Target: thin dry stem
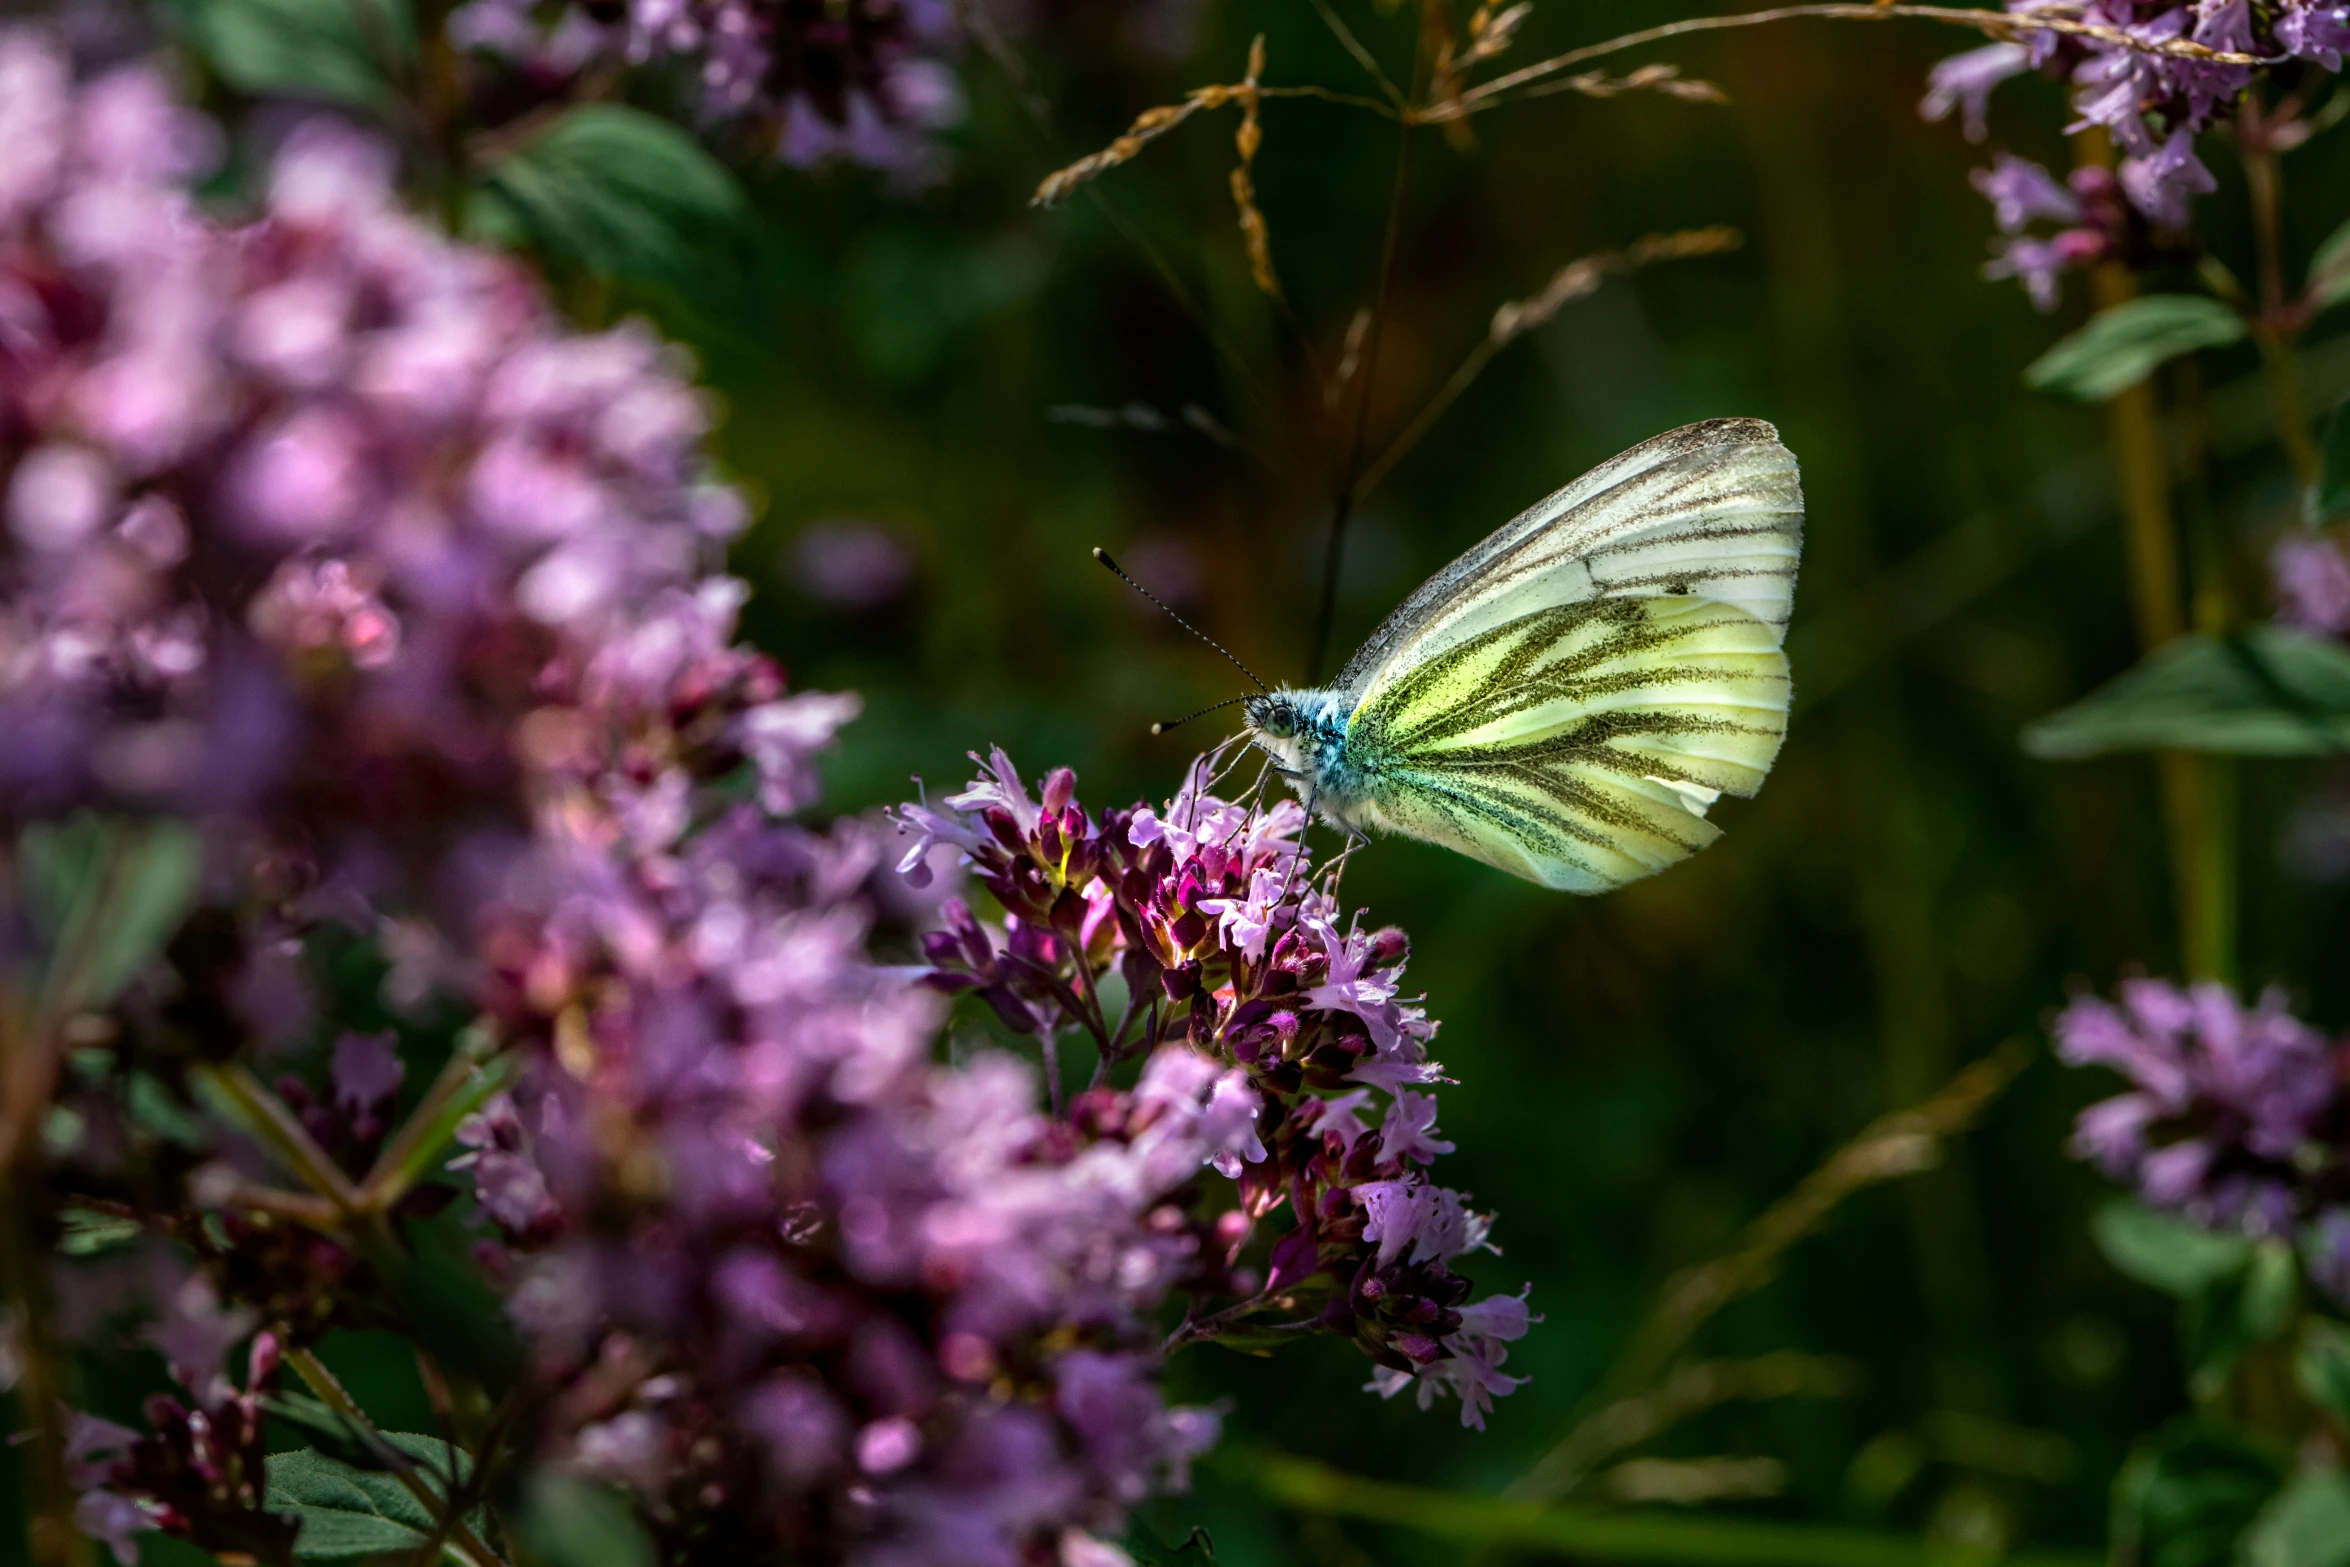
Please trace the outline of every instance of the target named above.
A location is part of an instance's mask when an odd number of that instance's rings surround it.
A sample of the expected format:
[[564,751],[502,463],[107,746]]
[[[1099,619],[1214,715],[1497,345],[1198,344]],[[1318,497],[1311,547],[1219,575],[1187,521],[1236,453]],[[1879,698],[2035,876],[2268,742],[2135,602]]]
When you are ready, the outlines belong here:
[[1261,291],[1279,301],[1283,295],[1270,253],[1269,226],[1256,200],[1252,165],[1264,139],[1259,118],[1260,97],[1258,89],[1266,58],[1265,39],[1261,33],[1254,38],[1249,52],[1247,75],[1241,87],[1242,120],[1234,138],[1239,160],[1229,179],[1253,280]]
[[1469,76],[1480,66],[1504,54],[1533,7],[1530,0],[1502,8],[1495,0],[1482,0],[1469,19],[1465,31],[1465,45],[1447,37],[1437,45],[1431,71],[1428,98],[1433,105],[1456,102],[1467,88]]
[[[1870,1186],[1916,1174],[1937,1164],[1944,1141],[1967,1128],[2023,1067],[2029,1057],[2020,1043],[2012,1041],[1966,1067],[1936,1094],[1917,1105],[1879,1117],[1749,1225],[1733,1251],[1679,1273],[1666,1284],[1661,1301],[1609,1372],[1608,1387],[1640,1387],[1678,1354],[1701,1325],[1731,1301],[1758,1288],[1775,1276],[1779,1259],[1795,1243],[1815,1231],[1844,1199]],[[1550,1500],[1583,1472],[1574,1448],[1585,1427],[1579,1424],[1507,1493],[1515,1500]]]
[[1729,102],[1728,94],[1716,84],[1700,79],[1682,77],[1678,65],[1660,63],[1641,67],[1621,77],[1611,77],[1603,71],[1588,72],[1550,82],[1525,94],[1528,98],[1569,91],[1602,100],[1635,91],[1653,91],[1685,101],[1721,104]]
[[1680,1459],[1649,1458],[1630,1460],[1611,1469],[1605,1477],[1606,1490],[1614,1500],[1628,1504],[1657,1503],[1685,1506],[1709,1502],[1777,1496],[1784,1490],[1790,1474],[1785,1463],[1770,1457],[1720,1457]]
[[[1506,74],[1465,92],[1456,103],[1432,106],[1422,112],[1430,119],[1447,119],[1493,107],[1507,93],[1542,82],[1574,66],[1643,45],[1691,34],[1808,18],[1866,21],[1917,19],[1964,27],[1997,39],[2014,40],[2034,32],[2052,32],[2086,38],[2143,53],[2166,55],[2237,65],[2274,63],[2261,57],[2216,50],[2184,38],[2157,42],[2144,41],[2118,28],[2082,20],[2078,6],[2053,6],[2022,15],[1994,11],[1907,4],[1828,3],[1787,6],[1737,15],[1691,18],[1642,30],[1567,52]],[[1547,91],[1568,90],[1553,84]]]
[[1765,1401],[1794,1396],[1837,1397],[1851,1393],[1858,1380],[1849,1361],[1784,1351],[1752,1358],[1705,1361],[1680,1367],[1656,1389],[1608,1404],[1580,1421],[1546,1458],[1539,1473],[1554,1497],[1574,1490],[1601,1462],[1652,1440],[1692,1416],[1725,1403]]
[[1369,309],[1359,309],[1351,319],[1343,341],[1340,359],[1325,392],[1325,406],[1334,412],[1337,401],[1360,368],[1363,347],[1370,323]]
[[1146,145],[1182,123],[1201,108],[1218,107],[1231,100],[1234,89],[1225,85],[1195,89],[1181,104],[1152,107],[1139,114],[1127,132],[1100,151],[1087,155],[1044,178],[1032,197],[1032,205],[1047,206],[1056,203],[1076,187],[1137,156]]
[[1655,263],[1727,252],[1742,243],[1742,234],[1734,227],[1714,226],[1702,229],[1645,236],[1620,251],[1603,252],[1568,263],[1557,272],[1536,296],[1500,305],[1491,320],[1488,333],[1439,390],[1357,480],[1356,499],[1367,496],[1435,424],[1505,345],[1549,322],[1564,305],[1593,293],[1608,276],[1628,274]]
[[[1644,45],[1682,36],[1802,19],[1870,21],[1917,19],[1964,27],[1996,39],[2015,40],[2038,31],[2081,37],[2137,52],[2232,65],[2275,64],[2267,57],[2217,50],[2184,38],[2148,42],[2112,26],[2082,20],[2077,8],[2051,6],[2027,14],[1910,4],[1830,3],[1787,6],[1737,15],[1689,18],[1565,52],[1471,88],[1442,83],[1416,106],[1389,81],[1322,0],[1316,6],[1389,96],[1388,105],[1314,86],[1266,86],[1254,80],[1195,88],[1181,103],[1148,109],[1112,144],[1046,176],[1031,201],[1050,206],[1079,185],[1137,156],[1145,146],[1201,110],[1244,104],[1248,113],[1265,97],[1312,97],[1397,118],[1408,124],[1448,124],[1507,103],[1565,92],[1605,98],[1627,91],[1648,90],[1691,101],[1722,102],[1726,95],[1713,83],[1682,77],[1673,65],[1650,66],[1617,78],[1590,72],[1559,78],[1570,67]],[[1456,52],[1452,69],[1456,79],[1481,45],[1474,41],[1468,50]],[[1488,32],[1499,32],[1511,8],[1488,24]],[[1499,53],[1505,38],[1480,60]]]
[[1329,0],[1310,0],[1317,13],[1342,46],[1378,85],[1393,108],[1399,112],[1406,107],[1407,97],[1387,76],[1376,60],[1329,4]]

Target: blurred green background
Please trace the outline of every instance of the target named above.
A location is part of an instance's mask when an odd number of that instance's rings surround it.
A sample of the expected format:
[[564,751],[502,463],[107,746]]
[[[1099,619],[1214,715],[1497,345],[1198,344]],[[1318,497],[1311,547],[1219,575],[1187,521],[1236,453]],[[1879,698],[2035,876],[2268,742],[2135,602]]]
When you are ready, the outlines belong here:
[[[2151,771],[2142,759],[2054,767],[2022,756],[2016,732],[2134,659],[2100,410],[2026,392],[2019,371],[2066,326],[1979,275],[1991,217],[1966,177],[1989,153],[1915,114],[1926,66],[1975,39],[1922,24],[1799,23],[1681,40],[1615,63],[1669,60],[1725,89],[1729,104],[1559,96],[1478,117],[1469,143],[1417,134],[1373,389],[1370,450],[1382,448],[1478,341],[1496,304],[1535,293],[1562,263],[1657,231],[1734,224],[1744,247],[1613,281],[1501,355],[1362,509],[1348,534],[1331,665],[1423,576],[1530,502],[1633,441],[1709,415],[1769,418],[1803,462],[1811,525],[1791,641],[1799,707],[1779,768],[1757,801],[1723,806],[1724,841],[1689,864],[1603,900],[1548,894],[1434,849],[1388,842],[1356,858],[1345,892],[1414,937],[1413,979],[1442,1023],[1444,1177],[1501,1214],[1488,1285],[1531,1279],[1543,1321],[1511,1356],[1532,1378],[1482,1434],[1357,1392],[1369,1368],[1348,1345],[1310,1341],[1269,1362],[1195,1348],[1176,1363],[1177,1392],[1229,1405],[1226,1452],[1154,1520],[1169,1535],[1205,1523],[1225,1564],[1415,1562],[1455,1548],[1362,1524],[1305,1523],[1264,1501],[1242,1471],[1259,1447],[1413,1483],[1495,1492],[1563,1435],[1672,1272],[1712,1256],[1843,1141],[2010,1039],[2032,1064],[1937,1170],[1859,1194],[1698,1339],[1704,1356],[1797,1350],[1852,1362],[1846,1395],[1733,1405],[1679,1427],[1650,1452],[1782,1460],[1782,1494],[1736,1505],[1760,1514],[2096,1550],[2110,1481],[2130,1441],[2184,1406],[2172,1305],[2113,1273],[2085,1229],[2108,1188],[2061,1153],[2072,1112],[2110,1086],[2048,1058],[2045,1021],[2071,987],[2177,966]],[[1153,740],[1149,723],[1235,693],[1232,671],[1091,564],[1099,543],[1270,680],[1305,680],[1335,471],[1348,431],[1315,386],[1373,291],[1400,138],[1389,121],[1316,101],[1270,102],[1256,178],[1290,312],[1252,286],[1227,190],[1235,115],[1203,114],[1056,211],[1026,205],[1035,181],[1193,84],[1238,79],[1251,35],[1268,37],[1268,81],[1370,89],[1306,0],[1216,0],[1181,60],[1138,61],[1102,13],[1071,6],[1020,51],[1042,124],[999,65],[974,52],[952,178],[911,197],[859,176],[766,175],[757,187],[764,246],[684,300],[577,292],[583,314],[646,309],[696,346],[723,408],[722,457],[765,502],[734,563],[757,588],[749,625],[804,687],[855,688],[868,705],[831,765],[829,807],[852,812],[967,778],[966,749],[1002,743],[1029,774],[1071,763],[1094,806],[1165,795],[1217,721]],[[2321,1023],[2350,1010],[2342,885],[2312,880],[2284,848],[2293,813],[2330,784],[2309,766],[2240,768],[2244,980],[2285,982]],[[2211,461],[2180,500],[2225,545],[2207,566],[2261,613],[2259,555],[2292,501],[2245,351],[2208,361]],[[1505,63],[1518,63],[1687,12],[1614,1],[1538,7]],[[2345,153],[2324,140],[2295,156],[2286,197],[2297,257],[2340,221]],[[2061,90],[2030,80],[2004,90],[1997,121],[2015,149],[2063,167]],[[1413,15],[1333,0],[1398,77],[1408,73]],[[2234,256],[2241,186],[2215,150],[2214,248]],[[2350,381],[2350,344],[2317,345],[2309,379],[2328,404]]]

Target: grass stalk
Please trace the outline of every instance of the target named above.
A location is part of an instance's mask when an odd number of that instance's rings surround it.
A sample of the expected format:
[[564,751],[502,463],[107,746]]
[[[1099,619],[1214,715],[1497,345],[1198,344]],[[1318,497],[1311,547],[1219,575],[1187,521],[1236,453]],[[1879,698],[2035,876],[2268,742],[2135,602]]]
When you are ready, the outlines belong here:
[[1853,1528],[1791,1523],[1759,1518],[1560,1508],[1355,1477],[1314,1462],[1260,1451],[1217,1461],[1218,1468],[1270,1499],[1309,1516],[1348,1518],[1400,1527],[1449,1542],[1490,1546],[1596,1562],[1718,1564],[1722,1567],[1992,1567],[2101,1567],[2102,1558],[2085,1553],[2017,1552]]

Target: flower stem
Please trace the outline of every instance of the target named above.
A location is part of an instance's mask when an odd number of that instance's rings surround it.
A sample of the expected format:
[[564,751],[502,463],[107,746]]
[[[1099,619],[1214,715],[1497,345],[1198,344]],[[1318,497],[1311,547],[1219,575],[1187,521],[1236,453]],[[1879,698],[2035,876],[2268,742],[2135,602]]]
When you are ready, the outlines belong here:
[[34,1216],[53,1211],[27,1156],[20,1155],[18,1166],[0,1180],[0,1282],[14,1307],[21,1367],[16,1390],[22,1421],[31,1438],[27,1469],[30,1511],[28,1560],[37,1567],[87,1567],[88,1543],[73,1523],[76,1497],[65,1470],[65,1397],[60,1351],[55,1339],[47,1263],[48,1251],[39,1233]]
[[[2177,523],[2172,509],[2172,483],[2151,380],[2117,392],[2107,403],[2108,432],[2123,519],[2128,581],[2141,653],[2152,653],[2186,631]],[[2224,978],[2232,969],[2234,848],[2225,790],[2214,760],[2183,751],[2163,751],[2154,758],[2178,914],[2180,959],[2191,978]],[[2108,263],[2094,271],[2091,282],[2097,309],[2110,309],[2136,294],[2135,279],[2123,265]],[[2100,131],[2090,131],[2079,140],[2082,163],[2111,167],[2114,152]]]
[[2258,94],[2248,95],[2238,119],[2258,261],[2260,308],[2254,331],[2270,393],[2279,439],[2289,462],[2303,486],[2317,484],[2322,474],[2322,460],[2311,435],[2294,346],[2299,327],[2284,286],[2280,215],[2281,181],[2278,153],[2266,129]]

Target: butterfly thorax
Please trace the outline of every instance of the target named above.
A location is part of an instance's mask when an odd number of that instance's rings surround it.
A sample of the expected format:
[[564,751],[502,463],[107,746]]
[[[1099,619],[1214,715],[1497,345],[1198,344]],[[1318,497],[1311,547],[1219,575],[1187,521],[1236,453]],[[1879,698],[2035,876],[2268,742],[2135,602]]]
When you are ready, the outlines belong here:
[[1267,754],[1298,796],[1312,803],[1318,812],[1352,832],[1362,831],[1355,809],[1370,786],[1360,758],[1348,744],[1349,721],[1355,703],[1346,693],[1331,689],[1284,688],[1248,698],[1244,706],[1252,743]]

